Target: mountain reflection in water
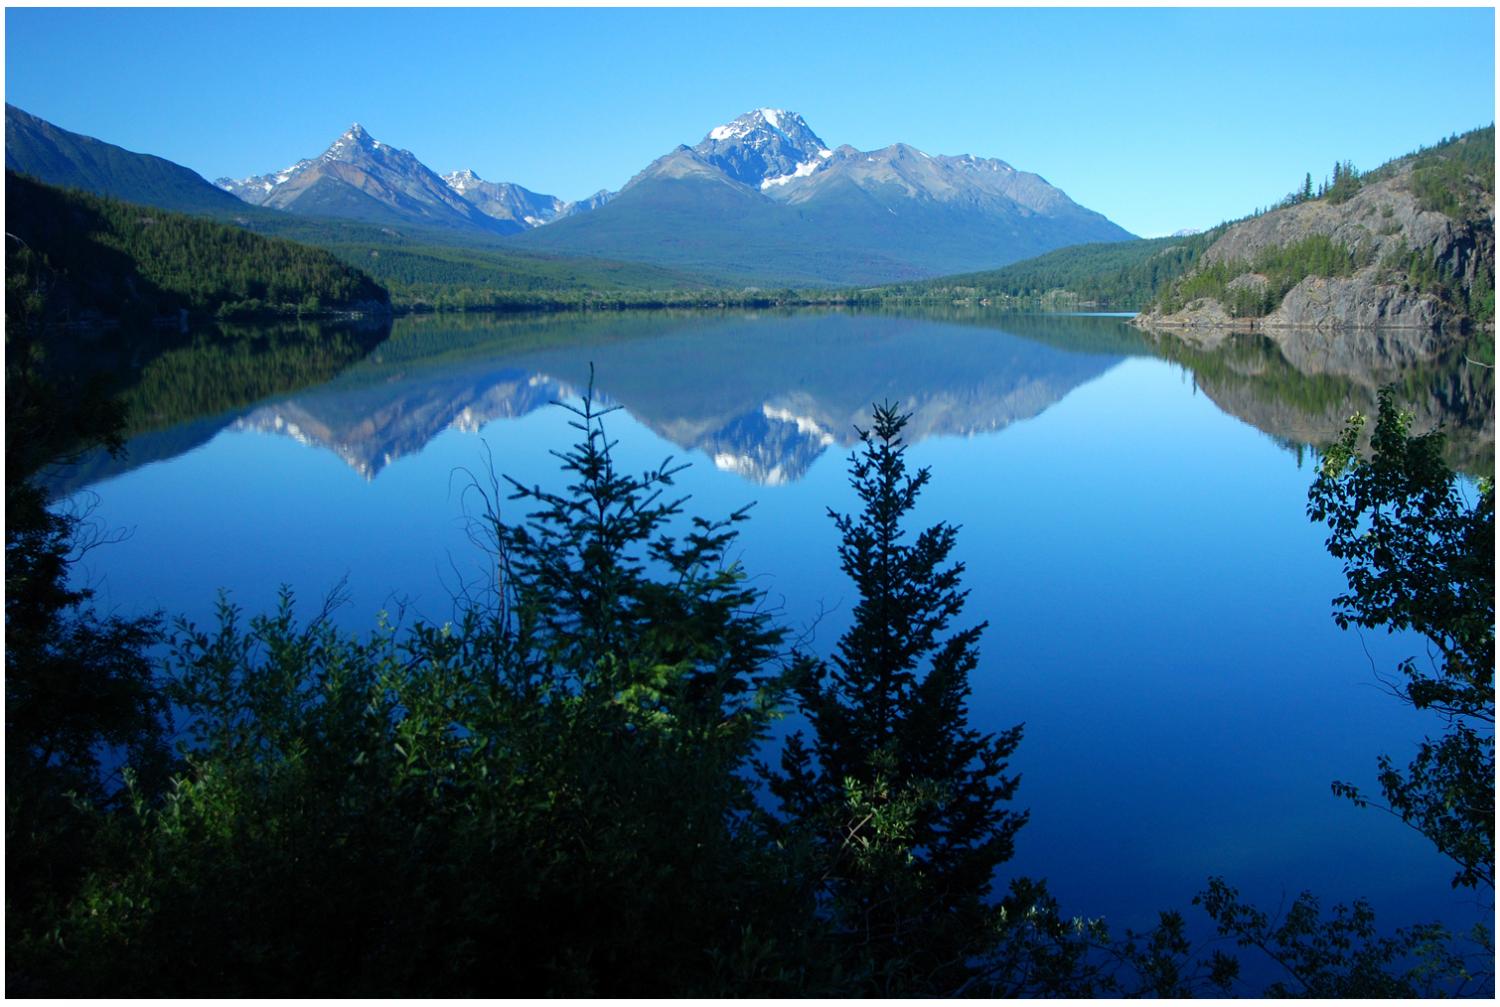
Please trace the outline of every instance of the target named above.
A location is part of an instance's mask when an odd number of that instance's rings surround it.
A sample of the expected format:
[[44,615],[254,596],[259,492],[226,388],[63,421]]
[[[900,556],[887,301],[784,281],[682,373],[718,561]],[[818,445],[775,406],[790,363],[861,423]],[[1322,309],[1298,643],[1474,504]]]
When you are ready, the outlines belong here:
[[535,316],[418,316],[398,320],[390,339],[329,383],[220,416],[206,417],[132,440],[121,460],[95,456],[54,485],[60,494],[198,446],[224,429],[275,433],[333,453],[368,480],[450,428],[475,433],[494,420],[524,416],[552,402],[576,396],[594,374],[596,393],[677,446],[760,485],[798,481],[827,449],[851,447],[874,402],[893,401],[912,414],[909,439],[988,433],[1034,417],[1130,355],[1160,355],[1184,367],[1215,404],[1297,452],[1329,443],[1354,411],[1373,413],[1377,388],[1395,382],[1421,430],[1444,425],[1452,464],[1471,474],[1491,473],[1494,465],[1494,372],[1466,364],[1461,353],[1425,360],[1397,335],[1296,333],[1277,341],[1241,336],[1209,349],[1167,335],[1146,339],[1120,318],[955,311],[913,315],[836,311],[754,313],[646,312]]
[[911,439],[995,431],[1039,414],[1081,384],[1102,374],[1128,353],[1145,352],[1141,338],[1119,323],[1101,340],[1098,319],[1009,316],[1003,329],[891,316],[823,312],[749,315],[595,315],[567,320],[503,319],[476,326],[473,319],[416,318],[399,321],[389,343],[329,384],[251,409],[227,423],[231,429],[273,432],[331,451],[369,480],[399,458],[414,454],[449,427],[475,432],[495,419],[521,416],[585,388],[593,368],[598,393],[674,444],[706,455],[716,466],[765,485],[795,481],[829,446],[851,446],[874,401],[897,401],[912,414]]

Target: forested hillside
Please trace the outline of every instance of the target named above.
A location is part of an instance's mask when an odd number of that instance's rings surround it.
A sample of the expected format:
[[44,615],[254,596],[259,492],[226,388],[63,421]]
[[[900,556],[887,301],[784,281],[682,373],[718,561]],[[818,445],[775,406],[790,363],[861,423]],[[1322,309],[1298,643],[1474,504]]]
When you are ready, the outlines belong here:
[[389,294],[369,277],[325,251],[250,233],[242,228],[75,191],[61,190],[6,172],[7,282],[9,295],[45,296],[62,320],[107,319],[137,322],[180,315],[225,317],[341,311],[384,311],[389,309]]
[[1074,245],[998,269],[880,287],[873,292],[884,299],[937,300],[976,298],[1043,301],[1056,306],[1084,305],[1115,310],[1136,310],[1150,302],[1162,289],[1189,270],[1203,252],[1222,231],[1222,227],[1198,235]]
[[608,303],[632,293],[705,290],[706,284],[697,276],[650,265],[510,251],[487,247],[457,247],[415,240],[393,240],[387,235],[383,241],[352,241],[313,237],[314,242],[387,285],[398,308],[501,309]]

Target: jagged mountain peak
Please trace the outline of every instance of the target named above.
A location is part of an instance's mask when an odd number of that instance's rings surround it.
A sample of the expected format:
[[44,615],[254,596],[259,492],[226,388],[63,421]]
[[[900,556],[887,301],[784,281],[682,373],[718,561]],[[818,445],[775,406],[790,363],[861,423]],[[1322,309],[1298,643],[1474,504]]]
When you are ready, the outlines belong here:
[[714,128],[691,151],[738,182],[763,189],[783,184],[795,178],[805,177],[818,169],[833,153],[799,113],[766,107],[753,110]]
[[[356,122],[332,143],[322,156],[323,160],[351,160],[363,153],[385,152],[394,151],[390,146],[376,139],[360,123]],[[400,151],[396,153],[407,154],[408,152]]]
[[341,217],[388,225],[395,224],[507,233],[520,227],[492,218],[449,185],[411,152],[376,140],[365,127],[356,121],[317,157],[300,161],[276,173],[238,180],[221,178],[218,186],[253,204],[315,216]]
[[739,116],[727,123],[717,126],[708,133],[705,139],[721,142],[745,137],[759,130],[772,130],[795,138],[805,134],[816,139],[806,121],[800,114],[782,109],[758,108]]
[[471,169],[465,168],[444,174],[441,177],[446,184],[461,195],[466,195],[470,191],[484,184],[484,180]]
[[591,204],[571,204],[551,195],[537,193],[513,183],[486,181],[471,169],[465,168],[442,175],[441,179],[452,191],[488,217],[524,230],[544,225],[560,217],[591,208]]

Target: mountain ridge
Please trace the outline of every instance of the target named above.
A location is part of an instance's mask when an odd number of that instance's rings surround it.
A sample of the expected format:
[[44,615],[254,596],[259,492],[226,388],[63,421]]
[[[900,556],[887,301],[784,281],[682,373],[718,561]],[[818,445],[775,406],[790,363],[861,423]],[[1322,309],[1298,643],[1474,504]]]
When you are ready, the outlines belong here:
[[316,158],[303,159],[282,171],[237,180],[225,178],[218,181],[219,187],[250,204],[309,215],[347,217],[375,223],[414,223],[442,228],[486,230],[508,233],[518,228],[513,222],[492,217],[465,198],[409,151],[376,140],[357,121]]
[[[266,174],[221,179],[213,186],[180,165],[181,183],[217,217],[235,217],[255,228],[301,231],[279,214],[332,223],[338,221],[379,229],[396,239],[417,228],[444,243],[504,246],[520,253],[611,260],[692,272],[714,282],[734,286],[825,286],[894,282],[999,265],[1083,241],[1118,241],[1131,236],[1101,214],[1080,206],[1039,175],[1018,170],[996,158],[932,155],[901,142],[871,152],[829,145],[795,112],[766,106],[710,129],[695,146],[680,145],[648,164],[621,188],[570,203],[511,183],[486,181],[471,169],[438,175],[411,152],[376,139],[356,122],[321,153]],[[261,220],[252,209],[277,213]],[[97,177],[82,186],[100,191]]]
[[[818,285],[891,281],[998,265],[1082,240],[1125,240],[1132,236],[1095,211],[1080,206],[1037,174],[1019,171],[1000,159],[929,154],[901,142],[871,152],[828,145],[797,112],[762,106],[709,130],[695,146],[681,144],[650,162],[619,189],[570,203],[511,183],[486,181],[469,168],[438,177],[408,153],[371,139],[356,125],[317,159],[307,159],[275,173],[218,183],[256,205],[380,222],[386,217],[447,225],[509,235],[522,247],[698,270],[729,283]],[[433,195],[433,179],[442,181],[455,200]],[[388,208],[381,210],[359,197],[370,197]]]
[[231,194],[225,193],[191,169],[151,154],[138,153],[93,137],[71,132],[6,103],[5,169],[32,177],[48,185],[84,190],[103,196],[183,212],[231,213],[241,205]]
[[742,283],[791,282],[799,285],[884,283],[997,266],[1081,241],[1118,241],[1134,237],[1099,213],[1080,206],[1037,174],[1018,171],[1000,159],[933,155],[901,142],[868,152],[846,145],[831,148],[796,112],[761,107],[713,128],[696,146],[681,145],[651,163],[624,185],[611,203],[590,214],[518,236],[519,243],[570,253],[632,258],[667,265],[694,265]]

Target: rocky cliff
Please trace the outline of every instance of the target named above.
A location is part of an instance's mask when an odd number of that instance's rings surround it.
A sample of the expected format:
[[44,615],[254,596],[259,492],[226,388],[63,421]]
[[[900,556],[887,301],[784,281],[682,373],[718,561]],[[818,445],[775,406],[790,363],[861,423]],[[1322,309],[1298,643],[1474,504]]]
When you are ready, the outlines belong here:
[[1232,225],[1204,254],[1195,268],[1137,320],[1143,327],[1179,329],[1203,344],[1218,342],[1230,331],[1260,330],[1270,335],[1292,329],[1399,328],[1435,333],[1418,355],[1440,351],[1466,326],[1494,323],[1494,158],[1492,128],[1471,133],[1427,151],[1392,162],[1352,183],[1347,179],[1338,197],[1289,197],[1286,205]]

